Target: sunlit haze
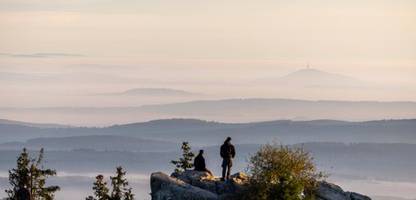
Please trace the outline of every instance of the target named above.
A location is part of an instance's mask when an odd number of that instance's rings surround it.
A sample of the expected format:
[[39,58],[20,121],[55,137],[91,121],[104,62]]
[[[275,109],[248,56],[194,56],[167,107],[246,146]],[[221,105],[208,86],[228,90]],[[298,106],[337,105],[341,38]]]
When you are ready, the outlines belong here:
[[[167,88],[183,90],[204,95],[203,99],[240,98],[278,98],[343,100],[416,101],[416,11],[416,2],[408,0],[392,1],[327,1],[323,0],[303,1],[178,1],[163,1],[33,0],[2,0],[0,4],[0,77],[2,97],[0,103],[3,107],[97,106],[134,106],[152,103],[176,102],[201,98],[174,99],[161,101],[144,101],[139,99],[96,96],[96,94],[121,92],[134,88]],[[312,87],[306,83],[283,85],[273,81],[308,66],[314,69],[351,77],[359,81],[354,87],[320,85]]]

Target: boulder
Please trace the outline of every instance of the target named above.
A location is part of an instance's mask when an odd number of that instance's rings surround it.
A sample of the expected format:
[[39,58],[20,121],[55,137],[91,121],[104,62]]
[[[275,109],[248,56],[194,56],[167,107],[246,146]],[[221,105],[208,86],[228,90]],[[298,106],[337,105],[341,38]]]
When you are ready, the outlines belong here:
[[198,187],[202,189],[207,190],[216,194],[218,194],[218,180],[207,172],[196,171],[192,170],[188,170],[182,173],[173,173],[171,176],[183,181],[193,186]]
[[151,176],[151,192],[152,200],[182,200],[217,199],[215,200],[224,199],[232,199],[237,194],[241,192],[245,183],[247,180],[247,175],[240,173],[233,174],[228,181],[221,181],[220,178],[208,174],[210,173],[191,170],[180,173],[173,173],[169,176],[160,172],[153,173]]
[[206,190],[191,185],[181,180],[167,175],[161,172],[155,172],[157,173],[152,173],[150,181],[151,187],[151,194],[152,200],[211,200],[218,200],[218,195]]
[[342,188],[337,185],[323,181],[319,183],[318,189],[316,195],[318,200],[372,200],[368,197],[357,193],[351,192],[345,192]]
[[[248,176],[241,172],[232,175],[228,181],[222,181],[217,177],[215,177],[206,172],[195,171],[193,170],[189,170],[181,173],[174,173],[170,176],[160,172],[153,173],[151,176],[151,192],[152,200],[226,200],[235,199],[238,194],[243,191],[248,180]],[[340,187],[334,184],[323,181],[319,183],[316,196],[318,200],[372,200],[368,197],[354,192],[346,192]]]

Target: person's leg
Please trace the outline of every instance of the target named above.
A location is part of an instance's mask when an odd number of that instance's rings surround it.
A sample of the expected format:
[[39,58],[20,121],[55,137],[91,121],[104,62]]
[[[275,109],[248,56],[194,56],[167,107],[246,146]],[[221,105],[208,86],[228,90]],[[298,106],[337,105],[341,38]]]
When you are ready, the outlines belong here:
[[228,181],[230,179],[230,175],[231,171],[230,173],[231,169],[231,165],[232,166],[230,162],[227,166],[227,179]]
[[226,171],[227,167],[225,159],[224,158],[222,165],[222,178],[220,179],[225,180]]
[[222,178],[220,179],[225,180],[226,171],[227,167],[225,166],[223,166],[222,169]]
[[231,157],[228,161],[227,159],[227,179],[231,178],[230,177],[231,171],[232,164],[233,165]]

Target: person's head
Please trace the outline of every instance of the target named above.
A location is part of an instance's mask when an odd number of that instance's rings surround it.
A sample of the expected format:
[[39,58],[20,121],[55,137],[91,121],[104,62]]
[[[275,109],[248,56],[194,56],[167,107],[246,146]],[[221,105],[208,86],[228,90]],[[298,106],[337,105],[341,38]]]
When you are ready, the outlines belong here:
[[202,155],[203,155],[204,151],[205,150],[200,149],[202,150],[199,150],[199,154]]
[[231,137],[227,137],[224,143],[230,143],[231,139]]

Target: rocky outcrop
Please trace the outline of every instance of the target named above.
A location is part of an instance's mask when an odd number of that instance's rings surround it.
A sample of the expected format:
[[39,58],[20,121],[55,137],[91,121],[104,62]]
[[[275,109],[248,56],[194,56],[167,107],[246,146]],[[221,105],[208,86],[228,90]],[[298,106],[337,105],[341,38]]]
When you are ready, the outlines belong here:
[[218,195],[207,190],[205,190],[187,183],[179,179],[171,177],[167,175],[160,172],[151,174],[151,192],[152,200],[178,200],[183,199],[183,200],[187,199],[191,200],[214,200],[218,199]]
[[[227,181],[220,181],[219,178],[213,176],[205,172],[201,172],[190,170],[182,173],[174,173],[170,176],[160,172],[153,173],[150,179],[152,200],[223,200],[236,199],[236,194],[239,194],[244,188],[244,184],[247,182],[248,178],[244,173],[237,173],[231,176],[231,180]],[[343,191],[341,187],[327,182],[320,182],[317,192],[317,200],[372,200],[368,197],[357,193]]]
[[323,181],[319,183],[319,186],[317,192],[317,200],[371,200],[371,198],[367,197],[367,196],[352,192],[345,192],[342,188],[337,185]]
[[209,173],[190,170],[182,173],[174,173],[170,176],[160,172],[153,173],[151,176],[151,192],[152,200],[208,200],[231,199],[243,189],[243,185],[247,180],[247,176],[243,173],[237,173],[231,176],[229,181],[220,181],[220,179],[209,174]]

